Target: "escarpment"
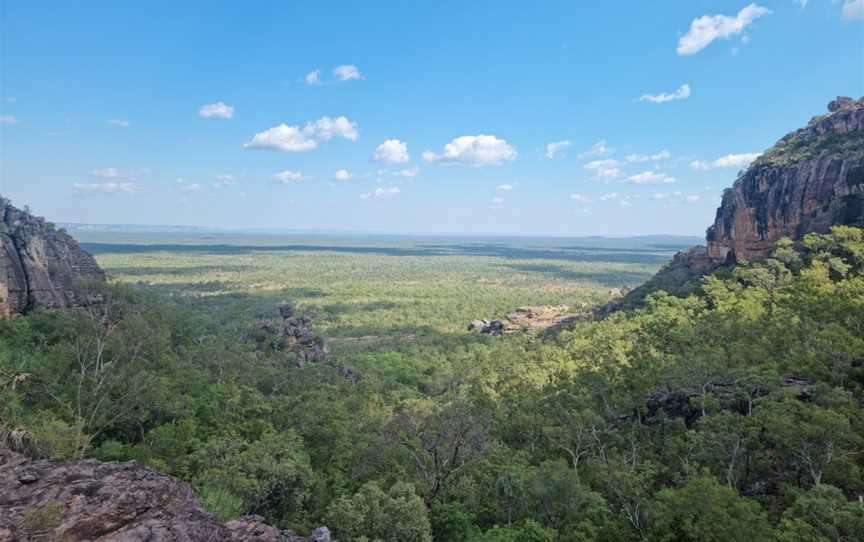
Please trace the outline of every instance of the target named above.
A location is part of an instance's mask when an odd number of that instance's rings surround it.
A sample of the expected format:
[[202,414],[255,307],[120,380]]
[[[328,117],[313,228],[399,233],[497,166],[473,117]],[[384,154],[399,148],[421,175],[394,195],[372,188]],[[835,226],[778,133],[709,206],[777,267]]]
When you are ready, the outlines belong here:
[[43,219],[11,205],[8,200],[0,197],[0,268],[0,315],[6,316],[26,313],[38,307],[57,308],[74,308],[91,304],[94,300],[85,286],[89,283],[104,281],[104,274],[91,255],[81,249],[77,242],[63,230],[58,229]]
[[864,226],[864,98],[857,100],[841,97],[828,104],[829,114],[813,118],[807,126],[786,135],[752,164],[724,194],[714,222],[707,233],[708,255],[715,262],[729,261],[737,263],[765,257],[775,242],[784,237],[798,239],[809,233],[825,233],[834,225]]
[[708,229],[706,237],[707,246],[699,246],[677,253],[670,262],[645,284],[631,292],[620,302],[604,307],[600,314],[623,307],[634,306],[651,292],[662,290],[678,295],[686,295],[698,287],[700,277],[723,266],[751,261],[766,257],[776,242],[783,238],[800,239],[809,233],[827,233],[833,225],[847,225],[864,227],[864,98],[839,97],[828,104],[828,113],[814,118],[803,128],[789,133],[763,154],[725,191],[713,224]]

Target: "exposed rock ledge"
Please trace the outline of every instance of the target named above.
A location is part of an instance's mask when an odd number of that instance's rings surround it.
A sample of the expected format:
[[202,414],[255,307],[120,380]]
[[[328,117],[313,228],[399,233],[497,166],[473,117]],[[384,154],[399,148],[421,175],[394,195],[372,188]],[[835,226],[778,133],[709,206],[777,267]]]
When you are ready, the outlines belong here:
[[37,307],[62,308],[72,308],[91,304],[95,300],[82,286],[89,282],[102,282],[105,275],[91,255],[85,252],[71,236],[41,218],[14,207],[0,195],[0,317],[25,313]]
[[0,542],[43,540],[122,542],[166,541],[187,542],[209,541],[314,542],[332,542],[327,528],[319,528],[309,537],[304,537],[266,525],[260,516],[248,516],[222,525],[213,514],[205,512],[190,485],[177,479],[154,471],[137,462],[105,463],[93,460],[61,461],[31,461],[19,454],[0,447]]

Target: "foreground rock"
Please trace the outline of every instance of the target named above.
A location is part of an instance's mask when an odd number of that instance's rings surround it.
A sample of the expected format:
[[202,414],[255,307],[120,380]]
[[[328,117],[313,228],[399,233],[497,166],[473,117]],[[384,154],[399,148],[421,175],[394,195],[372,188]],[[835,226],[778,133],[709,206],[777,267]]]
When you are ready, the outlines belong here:
[[694,247],[675,255],[672,261],[644,285],[636,289],[621,301],[607,306],[605,312],[636,305],[650,292],[662,290],[678,295],[685,295],[697,288],[701,277],[723,266],[750,261],[766,257],[774,244],[783,237],[799,240],[809,233],[827,233],[833,225],[847,225],[864,227],[864,97],[856,100],[846,97],[839,97],[828,104],[828,113],[814,118],[802,129],[787,134],[753,163],[724,194],[714,222],[707,232],[707,247]]
[[252,333],[252,338],[257,342],[259,349],[271,348],[277,350],[296,353],[297,366],[302,367],[310,362],[314,363],[326,361],[330,355],[324,338],[314,332],[311,326],[311,320],[305,316],[297,316],[293,307],[287,303],[283,303],[279,309],[281,320],[263,320],[256,322],[255,327],[256,333]]
[[61,308],[75,308],[91,304],[95,299],[86,287],[90,283],[104,281],[104,274],[91,255],[85,252],[71,236],[42,219],[11,205],[7,199],[0,197],[0,280],[0,315],[5,316],[26,313],[38,307]]
[[266,525],[260,516],[248,516],[223,525],[211,514],[204,511],[191,486],[175,478],[161,474],[133,461],[124,463],[104,463],[92,460],[64,461],[31,461],[6,449],[0,449],[0,542],[33,540],[94,541],[198,541],[331,542],[327,528],[317,529],[312,537],[304,537]]

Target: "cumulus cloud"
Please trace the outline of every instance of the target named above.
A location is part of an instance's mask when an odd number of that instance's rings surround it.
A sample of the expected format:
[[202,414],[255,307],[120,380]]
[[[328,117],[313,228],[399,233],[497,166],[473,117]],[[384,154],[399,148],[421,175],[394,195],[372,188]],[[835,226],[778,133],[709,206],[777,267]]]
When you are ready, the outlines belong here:
[[284,184],[289,184],[293,182],[298,181],[304,178],[301,173],[289,170],[285,170],[274,174],[273,179],[280,182]]
[[691,89],[689,84],[682,84],[677,90],[671,93],[647,94],[643,94],[639,99],[639,101],[645,101],[653,103],[663,103],[671,101],[687,99],[691,94]]
[[234,107],[220,101],[215,103],[201,106],[198,113],[201,118],[210,118],[231,119],[234,114]]
[[591,203],[592,199],[588,197],[581,194],[575,193],[570,195],[570,199],[579,203]]
[[123,127],[123,128],[131,126],[131,122],[125,119],[120,119],[114,118],[116,119],[110,119],[105,122],[110,125],[119,127]]
[[235,175],[229,174],[220,174],[215,176],[214,186],[219,187],[223,187],[231,185],[236,184],[238,179]]
[[419,167],[415,166],[411,168],[404,169],[391,173],[395,176],[407,178],[412,178],[416,176],[419,171]]
[[76,193],[84,195],[107,195],[132,194],[137,192],[137,185],[132,182],[115,182],[114,181],[101,183],[73,183],[73,187]]
[[743,167],[748,165],[761,155],[761,153],[741,153],[739,154],[728,154],[720,157],[712,161],[703,161],[695,160],[690,162],[690,168],[695,171],[706,171],[714,168]]
[[616,192],[612,192],[603,195],[598,198],[602,201],[607,201],[616,202],[622,206],[630,206],[631,200],[640,198],[638,195],[634,195]]
[[693,55],[702,50],[717,39],[727,39],[731,36],[741,34],[747,26],[760,17],[770,14],[770,9],[754,4],[750,4],[739,11],[736,16],[716,15],[704,15],[693,20],[687,33],[679,38],[677,49],[678,55]]
[[513,190],[514,186],[511,184],[504,183],[506,184],[501,184],[496,187],[497,190],[502,191],[508,192]]
[[334,175],[334,179],[340,181],[346,181],[350,180],[353,176],[350,172],[344,169],[341,169],[336,171]]
[[333,69],[333,74],[337,80],[344,82],[362,79],[362,75],[357,66],[348,64],[350,65],[340,65]]
[[123,177],[119,169],[112,167],[97,169],[92,171],[91,174],[93,176],[103,178],[119,178]]
[[19,122],[19,120],[13,115],[0,115],[0,124],[15,124]]
[[503,198],[496,196],[494,197],[493,197],[491,201],[493,205],[498,205],[503,204],[504,200]]
[[389,187],[385,188],[381,187],[377,187],[374,191],[365,193],[360,195],[361,199],[368,200],[376,200],[394,197],[399,195],[401,191],[398,187]]
[[372,159],[377,162],[387,164],[394,164],[405,163],[411,160],[407,148],[407,144],[397,139],[388,139],[377,147]]
[[664,149],[654,154],[649,155],[633,154],[628,155],[624,158],[627,162],[636,163],[652,161],[660,161],[668,159],[671,157],[671,153],[667,150]]
[[321,73],[319,69],[316,69],[308,73],[305,77],[305,82],[310,85],[317,85],[321,83],[320,78],[320,73]]
[[554,159],[557,154],[562,151],[566,148],[572,145],[571,141],[567,140],[564,140],[556,142],[551,142],[546,145],[546,156],[549,160]]
[[504,140],[492,135],[478,135],[474,136],[462,136],[454,139],[444,146],[444,150],[440,155],[430,151],[425,151],[421,156],[428,162],[440,162],[446,164],[457,164],[475,167],[491,165],[499,165],[506,161],[514,161],[517,155],[516,149]]
[[864,0],[844,0],[842,11],[843,17],[846,19],[864,19]]
[[175,180],[180,192],[188,194],[200,192],[205,188],[201,184],[192,182],[194,183],[187,182],[185,179],[179,178]]
[[250,141],[244,144],[245,148],[271,149],[286,152],[304,152],[317,148],[320,142],[327,141],[336,137],[341,137],[353,141],[358,140],[357,124],[343,116],[335,118],[323,117],[313,122],[308,122],[302,129],[297,126],[282,124],[254,135]]
[[665,173],[659,173],[650,171],[646,171],[641,173],[628,177],[628,181],[633,184],[670,184],[676,182],[675,178],[670,176]]
[[577,158],[582,159],[593,157],[600,157],[605,156],[611,153],[612,149],[607,146],[606,140],[601,140],[596,143],[589,149],[579,154]]
[[596,160],[588,163],[583,166],[585,170],[592,172],[596,177],[608,180],[617,178],[621,175],[621,171],[619,168],[619,161],[612,159],[605,159],[601,160]]

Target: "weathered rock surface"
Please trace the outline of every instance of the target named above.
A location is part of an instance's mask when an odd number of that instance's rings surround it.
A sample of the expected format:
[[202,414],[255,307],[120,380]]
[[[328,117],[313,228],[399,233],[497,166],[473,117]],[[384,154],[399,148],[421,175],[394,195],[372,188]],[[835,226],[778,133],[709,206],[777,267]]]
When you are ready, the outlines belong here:
[[811,232],[825,233],[834,225],[864,226],[864,97],[858,100],[840,97],[828,104],[829,113],[812,119],[807,126],[786,135],[751,165],[725,193],[713,224],[707,233],[708,255],[713,261],[741,262],[765,257],[776,242],[783,237],[798,239]]
[[553,306],[519,307],[504,316],[503,320],[475,320],[468,324],[468,330],[497,336],[522,331],[542,331],[557,326],[565,325],[571,323],[581,316],[569,313],[569,307],[565,305]]
[[329,356],[329,351],[324,338],[314,332],[311,326],[311,320],[305,316],[297,316],[293,307],[287,303],[283,303],[279,309],[281,320],[263,320],[256,322],[255,327],[260,333],[253,335],[260,348],[268,347],[273,349],[295,353],[297,357],[297,365],[301,367],[310,362],[316,363],[326,361]]
[[4,198],[0,197],[0,259],[0,315],[24,314],[37,307],[70,308],[85,306],[93,302],[94,298],[85,287],[88,283],[104,281],[104,274],[92,257],[82,249],[70,235],[26,211],[15,208]]
[[312,537],[304,537],[266,525],[260,516],[247,516],[224,525],[213,515],[204,511],[192,488],[187,483],[152,470],[135,461],[123,463],[104,463],[92,460],[64,461],[32,461],[5,448],[0,448],[0,542],[35,540],[96,541],[189,541],[331,542],[327,528],[317,529]]
[[828,104],[829,113],[811,119],[807,126],[786,135],[760,157],[725,191],[713,225],[707,231],[707,247],[695,247],[674,255],[673,260],[644,285],[634,290],[621,301],[611,303],[599,311],[601,315],[638,304],[650,292],[662,290],[678,295],[685,295],[697,288],[701,277],[723,266],[766,257],[776,242],[785,237],[797,240],[809,233],[825,233],[838,224],[864,227],[864,98],[839,97]]

